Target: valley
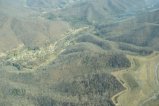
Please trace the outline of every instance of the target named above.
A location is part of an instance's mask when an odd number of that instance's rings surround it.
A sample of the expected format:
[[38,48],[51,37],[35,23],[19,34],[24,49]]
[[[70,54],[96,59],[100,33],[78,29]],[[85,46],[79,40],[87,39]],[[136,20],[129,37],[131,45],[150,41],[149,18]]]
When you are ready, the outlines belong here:
[[[4,64],[13,65],[15,67],[19,70],[24,70],[20,68],[28,69],[30,70],[22,71],[22,73],[38,70],[36,69],[46,66],[55,59],[58,55],[64,51],[65,47],[65,46],[69,46],[71,41],[68,41],[71,40],[72,36],[74,36],[79,33],[83,31],[84,30],[88,29],[90,27],[82,27],[84,28],[72,29],[63,35],[62,35],[63,37],[61,38],[53,44],[46,44],[46,46],[41,48],[37,48],[33,49],[29,48],[24,48],[22,45],[15,49],[11,51],[8,51],[7,54],[2,54],[2,56],[4,59],[5,63],[1,63]],[[17,71],[14,72],[21,73],[21,71],[17,72]],[[67,38],[68,38],[70,39],[67,40]],[[38,65],[37,63],[38,61]],[[64,44],[61,44],[62,43]],[[58,47],[59,46],[61,47]],[[33,64],[30,64],[31,63]]]

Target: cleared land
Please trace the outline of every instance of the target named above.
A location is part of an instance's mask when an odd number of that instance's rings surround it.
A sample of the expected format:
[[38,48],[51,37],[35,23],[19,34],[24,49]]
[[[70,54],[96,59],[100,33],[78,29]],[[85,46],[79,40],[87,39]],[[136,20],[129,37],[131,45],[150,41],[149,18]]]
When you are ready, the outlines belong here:
[[[156,99],[158,96],[158,83],[157,85],[158,79],[157,75],[158,69],[157,71],[158,65],[159,57],[158,53],[155,53],[151,55],[146,57],[132,56],[128,56],[132,59],[136,59],[134,60],[138,61],[139,66],[138,68],[134,68],[137,66],[134,66],[129,69],[118,72],[113,72],[112,74],[116,76],[118,79],[127,89],[116,95],[112,98],[114,103],[118,106],[127,106],[128,103],[129,105],[130,106],[144,106],[149,102]],[[152,105],[153,103],[149,103],[151,105],[147,105],[149,106],[157,106],[155,101],[154,104],[155,105]]]

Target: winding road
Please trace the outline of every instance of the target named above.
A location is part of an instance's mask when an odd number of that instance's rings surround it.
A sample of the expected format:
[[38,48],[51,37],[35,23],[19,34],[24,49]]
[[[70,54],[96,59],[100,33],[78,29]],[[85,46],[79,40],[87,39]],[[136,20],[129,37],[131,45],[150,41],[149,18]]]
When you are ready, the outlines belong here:
[[[126,88],[124,91],[120,92],[112,97],[112,100],[115,105],[116,106],[121,106],[123,105],[119,103],[117,99],[117,98],[128,90],[127,84],[126,86],[124,82],[123,84],[124,80],[123,80],[117,75],[116,74],[112,74],[117,78],[118,82],[119,80],[123,86]],[[153,66],[154,68],[154,70],[153,68],[151,72],[153,73],[153,77],[154,81],[156,87],[159,87],[159,71],[158,73],[159,69],[159,62],[155,62],[157,63]],[[137,105],[142,106],[146,105],[144,104],[152,100],[158,99],[157,98],[158,94],[159,96],[159,91],[154,91],[151,96],[146,99],[142,101]],[[148,72],[147,74],[149,74]],[[123,81],[122,82],[121,81],[121,80]]]

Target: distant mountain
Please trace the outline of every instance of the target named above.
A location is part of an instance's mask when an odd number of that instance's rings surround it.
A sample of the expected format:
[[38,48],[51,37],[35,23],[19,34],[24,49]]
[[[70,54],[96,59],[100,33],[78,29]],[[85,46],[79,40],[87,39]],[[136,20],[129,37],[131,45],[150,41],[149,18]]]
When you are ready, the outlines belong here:
[[130,1],[124,0],[88,0],[86,1],[81,3],[81,2],[75,4],[69,7],[67,7],[61,11],[60,12],[60,16],[63,16],[66,20],[66,18],[69,19],[76,20],[76,22],[81,21],[85,21],[89,23],[98,24],[110,23],[114,21],[116,21],[122,18],[134,15],[137,13],[142,12],[147,9],[149,9],[153,8],[157,1],[155,0],[153,0],[150,2],[143,0],[128,0]]
[[86,0],[26,0],[26,2],[27,6],[35,10],[41,10],[56,9],[62,9],[68,6],[77,2],[81,2]]

